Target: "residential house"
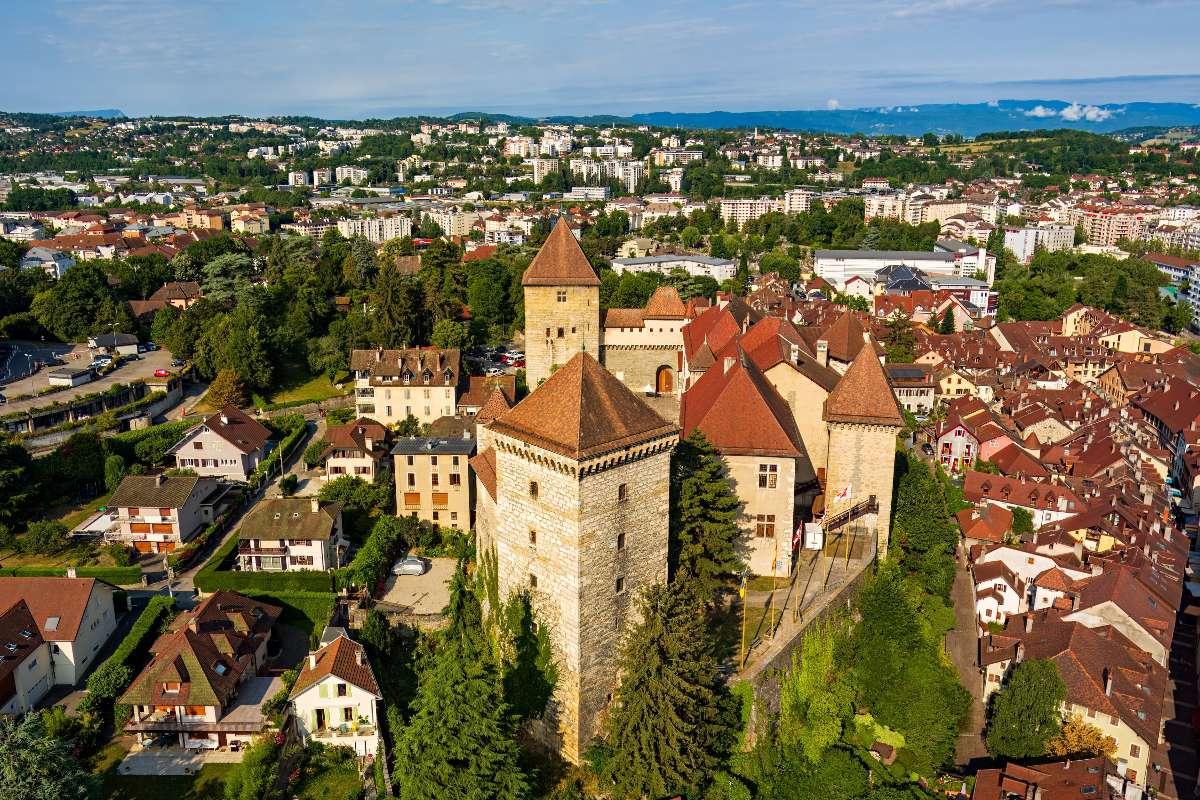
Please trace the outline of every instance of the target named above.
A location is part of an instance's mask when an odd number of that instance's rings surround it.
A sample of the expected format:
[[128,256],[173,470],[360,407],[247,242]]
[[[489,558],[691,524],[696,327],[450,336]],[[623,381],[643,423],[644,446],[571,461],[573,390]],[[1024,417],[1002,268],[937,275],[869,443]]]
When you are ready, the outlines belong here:
[[358,756],[374,757],[380,740],[378,733],[382,695],[363,646],[344,635],[337,635],[334,639],[308,655],[304,662],[290,695],[297,732],[304,741],[314,740],[325,744],[352,748]]
[[387,440],[390,434],[387,428],[381,424],[365,417],[360,418],[345,425],[332,425],[327,428],[324,438],[327,445],[321,456],[325,471],[322,480],[332,480],[349,475],[361,478],[369,483],[374,482],[382,462],[388,453]]
[[49,658],[46,665],[51,683],[72,686],[77,685],[92,666],[98,654],[117,627],[117,612],[114,606],[115,587],[94,578],[54,577],[0,577],[0,607],[11,608],[17,601],[24,601],[41,637],[48,644]]
[[355,396],[358,415],[374,419],[388,426],[397,425],[411,415],[425,425],[443,416],[451,416],[455,413],[461,374],[460,350],[456,349],[416,348],[389,350],[380,348],[376,350],[354,350],[351,356],[351,370],[355,376]]
[[499,375],[497,376],[470,376],[468,380],[468,389],[458,398],[457,412],[461,415],[474,417],[490,399],[494,388],[499,388],[510,406],[515,402],[516,392],[516,375]]
[[1073,490],[1066,486],[967,470],[964,476],[963,493],[965,500],[976,504],[988,502],[1008,508],[1023,508],[1030,513],[1035,531],[1043,525],[1078,514],[1085,506]]
[[170,553],[192,539],[200,530],[214,521],[226,490],[215,479],[186,475],[167,476],[161,474],[152,476],[125,476],[107,504],[115,515],[113,524],[104,534],[105,541],[120,541],[132,546],[140,553]]
[[267,662],[267,644],[283,609],[227,591],[216,591],[193,610],[182,612],[150,648],[153,659],[134,679],[118,701],[132,707],[132,715],[123,730],[135,734],[140,742],[147,743],[166,735],[173,737],[180,747],[214,749],[235,745],[244,746],[270,725],[260,706],[284,688],[280,678],[261,676]]
[[321,571],[340,567],[349,543],[344,539],[341,509],[337,504],[323,503],[315,496],[310,498],[275,498],[262,500],[247,513],[238,529],[238,565],[242,571]]
[[476,451],[477,439],[467,430],[459,437],[422,437],[400,438],[391,450],[394,461],[397,516],[411,516],[449,528],[467,530],[471,528],[471,514],[474,507],[474,482],[471,478],[469,462]]
[[192,470],[202,476],[226,478],[230,480],[247,481],[271,450],[271,431],[233,405],[228,405],[220,411],[210,416],[201,424],[191,429],[167,453],[175,456],[177,467]]
[[38,246],[30,248],[21,258],[19,266],[23,269],[40,269],[52,278],[61,278],[76,262],[69,252],[49,247]]
[[990,503],[984,503],[978,507],[961,510],[955,516],[968,547],[979,544],[1002,544],[1010,534],[1013,520],[1012,512],[1003,506]]
[[1000,768],[978,770],[970,800],[1079,800],[1084,797],[1093,800],[1125,800],[1124,779],[1116,773],[1116,765],[1103,756],[1076,759],[1026,766],[1010,762]]
[[1013,667],[1025,659],[1048,659],[1054,662],[1068,692],[1061,708],[1063,715],[1077,714],[1115,740],[1118,747],[1113,757],[1122,776],[1144,785],[1149,777],[1149,757],[1160,743],[1163,702],[1168,681],[1167,670],[1115,628],[1107,627],[1094,629],[1064,619],[1060,610],[1052,609],[1010,616],[1003,633],[988,633],[980,643],[980,660],[985,672],[983,691],[985,700],[1005,682]]
[[25,600],[18,599],[6,605],[6,610],[0,613],[0,642],[4,643],[0,655],[0,714],[7,716],[20,714],[33,710],[54,684],[49,645],[42,637]]
[[993,561],[976,565],[973,571],[976,597],[975,603],[976,617],[981,624],[994,623],[1002,624],[1010,616],[1026,610],[1027,593],[1025,582],[1002,561]]
[[885,371],[897,401],[907,412],[923,417],[933,410],[937,397],[937,385],[934,380],[933,371],[928,365],[918,364],[886,364]]

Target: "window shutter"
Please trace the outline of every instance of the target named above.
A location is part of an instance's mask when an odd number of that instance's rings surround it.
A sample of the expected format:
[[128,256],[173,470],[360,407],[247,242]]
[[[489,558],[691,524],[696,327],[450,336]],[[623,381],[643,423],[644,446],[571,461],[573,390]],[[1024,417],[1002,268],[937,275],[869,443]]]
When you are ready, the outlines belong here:
[[328,698],[328,686],[323,683],[319,685],[319,697],[324,698]]

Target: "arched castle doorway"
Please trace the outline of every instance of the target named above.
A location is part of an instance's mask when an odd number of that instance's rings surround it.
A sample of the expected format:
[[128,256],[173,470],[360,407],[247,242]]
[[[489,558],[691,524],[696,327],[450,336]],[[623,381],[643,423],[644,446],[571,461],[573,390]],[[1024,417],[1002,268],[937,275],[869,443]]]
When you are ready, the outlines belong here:
[[660,366],[656,372],[655,389],[656,393],[661,395],[666,394],[672,394],[674,389],[674,372],[670,366]]

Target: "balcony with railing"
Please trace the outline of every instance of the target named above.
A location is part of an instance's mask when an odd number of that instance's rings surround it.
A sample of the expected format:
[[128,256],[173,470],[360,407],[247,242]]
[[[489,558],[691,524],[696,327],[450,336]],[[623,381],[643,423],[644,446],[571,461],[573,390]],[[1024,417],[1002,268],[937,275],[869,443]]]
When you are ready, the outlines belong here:
[[338,727],[332,728],[324,728],[314,731],[312,735],[316,739],[324,741],[358,737],[366,737],[375,735],[376,731],[375,727],[370,724],[361,723],[354,725],[347,723]]
[[248,543],[244,542],[239,544],[238,549],[239,555],[287,555],[287,547],[274,547],[254,546]]

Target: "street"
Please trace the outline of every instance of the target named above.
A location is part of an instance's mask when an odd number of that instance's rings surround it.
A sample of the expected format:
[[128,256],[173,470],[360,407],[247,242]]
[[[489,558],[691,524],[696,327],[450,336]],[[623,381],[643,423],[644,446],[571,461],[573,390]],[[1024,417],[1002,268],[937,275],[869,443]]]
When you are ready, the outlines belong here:
[[960,681],[970,692],[972,699],[967,726],[960,735],[955,762],[962,767],[988,758],[982,734],[986,719],[985,709],[981,699],[983,686],[977,663],[978,649],[978,626],[975,615],[975,595],[972,577],[965,563],[965,555],[960,548],[952,596],[955,613],[955,627],[947,634],[945,645],[959,675]]

